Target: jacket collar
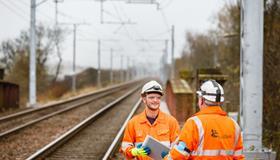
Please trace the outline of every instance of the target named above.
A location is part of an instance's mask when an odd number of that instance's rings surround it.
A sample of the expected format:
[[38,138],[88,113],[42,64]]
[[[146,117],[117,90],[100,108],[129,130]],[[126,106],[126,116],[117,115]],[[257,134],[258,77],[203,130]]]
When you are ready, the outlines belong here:
[[[140,113],[139,117],[140,115],[139,122],[142,123],[146,123],[150,124],[150,123],[146,117],[146,109],[141,113]],[[159,123],[164,123],[164,113],[160,110],[159,109],[159,113],[157,118],[153,125]]]
[[207,107],[202,109],[198,112],[195,114],[194,115],[194,116],[198,115],[209,114],[218,114],[224,116],[228,115],[227,114],[226,112],[222,110],[220,106],[209,106],[211,107]]

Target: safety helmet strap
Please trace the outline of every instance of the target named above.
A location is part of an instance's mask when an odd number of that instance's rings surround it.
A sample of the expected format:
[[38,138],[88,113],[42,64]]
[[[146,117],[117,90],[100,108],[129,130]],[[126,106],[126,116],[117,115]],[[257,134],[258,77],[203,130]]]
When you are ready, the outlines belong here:
[[221,96],[221,91],[217,82],[213,80],[211,80],[211,81],[215,88],[216,87],[217,88],[216,93],[216,102],[220,102]]

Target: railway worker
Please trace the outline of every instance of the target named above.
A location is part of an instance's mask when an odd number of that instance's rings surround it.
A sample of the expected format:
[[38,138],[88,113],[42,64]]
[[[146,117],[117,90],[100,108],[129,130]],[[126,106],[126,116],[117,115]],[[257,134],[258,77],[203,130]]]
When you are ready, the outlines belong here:
[[151,149],[147,147],[142,147],[142,143],[144,142],[146,136],[149,135],[158,140],[169,148],[178,136],[179,132],[179,125],[176,119],[170,115],[164,113],[159,109],[160,105],[160,100],[164,93],[161,85],[157,81],[152,80],[144,85],[142,88],[141,95],[142,100],[145,106],[145,108],[143,112],[133,117],[128,123],[125,130],[121,150],[127,159],[152,159],[147,156],[151,151]]
[[181,160],[185,160],[189,159],[196,160],[206,159],[211,160],[213,159],[218,160],[235,160],[244,159],[244,156],[242,152],[243,148],[243,144],[241,134],[241,130],[238,124],[232,119],[227,116],[226,112],[223,111],[221,107],[224,101],[224,91],[221,85],[214,80],[208,80],[202,84],[199,91],[197,91],[198,99],[198,104],[200,111],[195,114],[186,121],[180,133],[178,141],[174,146],[169,153],[162,153],[161,155],[164,159]]

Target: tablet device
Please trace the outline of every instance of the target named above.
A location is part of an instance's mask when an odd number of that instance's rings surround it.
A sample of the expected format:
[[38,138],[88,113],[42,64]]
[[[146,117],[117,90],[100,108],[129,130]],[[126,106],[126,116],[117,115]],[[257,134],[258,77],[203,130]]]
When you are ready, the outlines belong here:
[[155,160],[160,160],[162,159],[161,154],[164,151],[168,153],[170,149],[170,148],[161,143],[157,140],[151,136],[147,135],[143,143],[143,146],[146,146],[150,148],[151,149],[151,153],[148,156],[154,159]]

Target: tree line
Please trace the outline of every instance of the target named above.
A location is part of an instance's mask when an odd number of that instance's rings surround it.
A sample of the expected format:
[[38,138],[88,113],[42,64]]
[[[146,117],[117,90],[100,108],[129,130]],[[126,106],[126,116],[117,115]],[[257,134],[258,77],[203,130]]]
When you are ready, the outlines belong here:
[[[61,28],[45,26],[40,23],[36,28],[36,77],[37,99],[39,103],[60,98],[72,90],[72,75],[65,75],[61,78],[63,66],[61,66],[62,62],[61,52],[59,48],[62,48],[62,44],[66,37],[67,31]],[[20,95],[20,106],[25,107],[28,101],[29,91],[29,46],[30,36],[28,30],[22,30],[17,38],[2,41],[0,45],[0,68],[5,68],[5,73],[4,80],[10,82],[14,83],[19,85]],[[93,68],[89,68],[76,74],[76,88],[79,90],[88,87],[97,87],[97,70]],[[106,69],[102,69],[101,72],[102,85],[105,86],[110,84],[110,70]],[[120,82],[121,78],[121,72],[124,73],[124,70],[114,70],[113,73],[114,83]],[[54,65],[49,63],[51,61],[56,62]]]

